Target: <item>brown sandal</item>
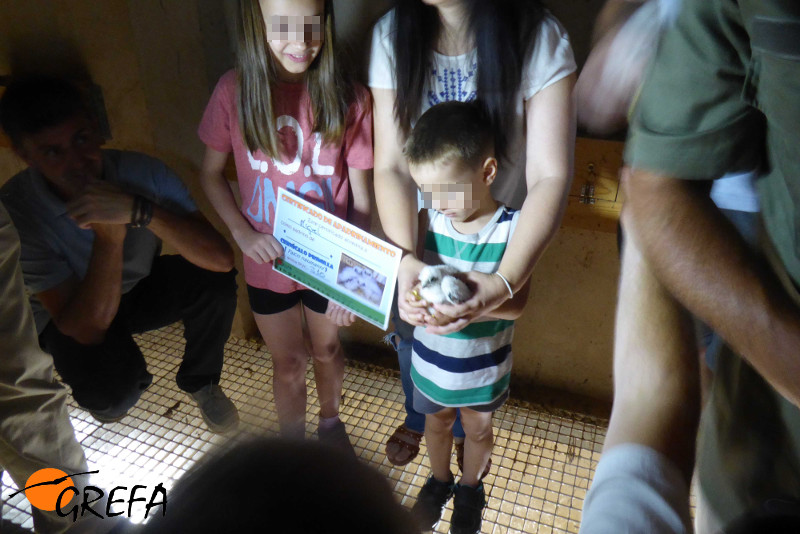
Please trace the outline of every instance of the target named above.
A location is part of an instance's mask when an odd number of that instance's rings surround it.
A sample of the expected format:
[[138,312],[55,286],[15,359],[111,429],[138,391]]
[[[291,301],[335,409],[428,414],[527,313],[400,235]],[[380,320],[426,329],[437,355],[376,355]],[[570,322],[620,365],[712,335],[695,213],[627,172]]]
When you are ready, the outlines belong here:
[[[454,443],[456,452],[456,456],[457,464],[459,469],[463,474],[464,450],[464,442]],[[492,465],[492,461],[490,456],[483,472],[479,478],[481,480],[486,477],[489,473]]]
[[[386,456],[390,463],[396,466],[404,466],[413,461],[419,453],[420,447],[420,442],[425,434],[408,429],[405,424],[401,424],[387,440],[385,448]],[[390,450],[394,447],[394,451]]]

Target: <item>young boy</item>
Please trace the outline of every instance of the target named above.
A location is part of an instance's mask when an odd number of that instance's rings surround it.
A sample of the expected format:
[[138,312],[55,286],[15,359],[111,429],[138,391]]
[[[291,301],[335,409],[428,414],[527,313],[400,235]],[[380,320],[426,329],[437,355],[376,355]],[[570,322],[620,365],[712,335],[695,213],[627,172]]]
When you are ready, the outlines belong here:
[[[428,265],[448,264],[463,272],[478,271],[499,276],[509,288],[509,300],[491,313],[490,317],[470,324],[455,334],[440,336],[426,332],[426,324],[446,324],[449,319],[419,298],[419,285],[402,297],[420,310],[414,333],[411,376],[414,383],[414,409],[426,414],[425,435],[432,473],[420,492],[412,511],[422,530],[432,530],[439,520],[446,502],[455,495],[450,533],[479,533],[486,499],[480,476],[489,460],[493,446],[492,415],[507,400],[512,359],[511,349],[514,321],[520,315],[527,300],[530,281],[515,295],[502,274],[497,270],[517,222],[519,212],[498,204],[491,195],[490,186],[496,177],[498,165],[487,120],[477,105],[452,101],[432,107],[419,119],[405,147],[411,176],[420,189],[427,209],[420,212],[420,257]],[[458,408],[466,434],[463,474],[457,485],[449,468],[453,441],[451,430]]]

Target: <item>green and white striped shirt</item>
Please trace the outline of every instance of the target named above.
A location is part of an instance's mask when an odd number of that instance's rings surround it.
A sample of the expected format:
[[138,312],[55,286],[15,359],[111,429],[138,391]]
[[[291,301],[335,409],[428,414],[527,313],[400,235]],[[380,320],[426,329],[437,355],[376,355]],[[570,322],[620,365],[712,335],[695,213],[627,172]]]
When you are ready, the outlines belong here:
[[[472,323],[460,331],[443,336],[427,333],[424,327],[416,327],[414,333],[411,374],[415,386],[425,397],[438,404],[449,407],[474,406],[488,404],[505,394],[509,386],[512,361],[511,344],[514,327],[514,321],[491,319]],[[461,234],[454,229],[449,218],[432,209],[428,211],[428,223],[423,260],[428,265],[449,264],[463,271],[495,272],[498,268],[517,223],[519,211],[500,206],[489,223],[476,234]]]

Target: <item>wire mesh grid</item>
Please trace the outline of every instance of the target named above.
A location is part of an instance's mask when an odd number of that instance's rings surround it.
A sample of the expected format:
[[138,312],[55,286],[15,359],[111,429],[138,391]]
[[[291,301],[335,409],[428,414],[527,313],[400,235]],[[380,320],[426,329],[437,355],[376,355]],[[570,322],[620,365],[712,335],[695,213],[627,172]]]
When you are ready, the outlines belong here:
[[[492,470],[484,481],[487,497],[482,532],[492,534],[522,532],[553,533],[576,533],[579,528],[582,504],[599,458],[607,424],[605,420],[539,406],[512,399],[494,415],[495,441]],[[123,422],[101,425],[71,401],[69,407],[77,438],[83,445],[91,470],[100,470],[93,482],[100,487],[164,484],[167,489],[212,448],[230,439],[207,431],[193,401],[175,385],[174,378],[183,353],[184,342],[181,324],[136,336],[155,380]],[[354,361],[347,361],[341,415],[358,456],[387,476],[400,503],[410,508],[429,473],[424,439],[419,456],[406,466],[396,468],[385,459],[384,443],[403,420],[403,396],[398,372]],[[271,385],[272,365],[265,346],[251,341],[232,338],[228,343],[221,385],[239,409],[243,434],[277,435],[278,426]],[[32,530],[30,508],[22,493],[4,503],[2,516],[8,525]],[[319,409],[311,365],[307,373],[308,392],[307,433],[310,438],[315,434]],[[435,532],[447,532],[453,504],[449,504]],[[0,491],[4,497],[17,490],[7,475],[3,477]],[[132,521],[141,521],[141,515],[134,510]],[[458,472],[453,455],[452,471]]]

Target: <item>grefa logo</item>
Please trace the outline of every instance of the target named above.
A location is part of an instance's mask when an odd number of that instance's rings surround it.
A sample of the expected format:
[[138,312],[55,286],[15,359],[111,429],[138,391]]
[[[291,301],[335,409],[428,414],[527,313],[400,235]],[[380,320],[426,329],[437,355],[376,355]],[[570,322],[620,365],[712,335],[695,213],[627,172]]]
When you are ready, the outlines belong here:
[[124,515],[126,511],[112,512],[111,508],[114,503],[127,503],[127,518],[132,517],[134,505],[138,502],[145,503],[144,519],[148,517],[152,509],[160,507],[162,515],[166,515],[167,493],[162,483],[158,483],[152,490],[150,498],[137,497],[137,492],[143,494],[142,490],[148,490],[145,485],[133,485],[130,489],[125,486],[117,486],[110,491],[104,508],[91,507],[97,502],[104,498],[106,494],[102,489],[91,485],[84,486],[82,492],[73,484],[73,478],[99,473],[99,471],[82,472],[69,475],[60,469],[52,468],[44,468],[33,473],[27,480],[24,488],[10,495],[10,499],[23,491],[32,506],[44,511],[54,511],[61,517],[71,516],[74,523],[79,516],[91,515],[101,518]]

